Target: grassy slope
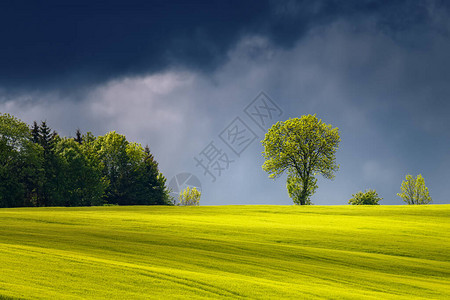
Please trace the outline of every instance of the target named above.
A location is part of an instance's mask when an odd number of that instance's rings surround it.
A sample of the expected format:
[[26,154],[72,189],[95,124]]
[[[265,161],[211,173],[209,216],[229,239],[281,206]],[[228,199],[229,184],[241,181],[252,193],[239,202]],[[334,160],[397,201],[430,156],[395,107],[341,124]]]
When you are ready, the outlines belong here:
[[125,299],[150,297],[155,298],[215,298],[219,297],[252,298],[313,298],[317,297],[338,298],[409,299],[413,296],[427,298],[450,298],[450,205],[431,206],[384,206],[372,207],[338,206],[323,207],[265,206],[185,207],[128,207],[0,209],[0,298],[112,298]]

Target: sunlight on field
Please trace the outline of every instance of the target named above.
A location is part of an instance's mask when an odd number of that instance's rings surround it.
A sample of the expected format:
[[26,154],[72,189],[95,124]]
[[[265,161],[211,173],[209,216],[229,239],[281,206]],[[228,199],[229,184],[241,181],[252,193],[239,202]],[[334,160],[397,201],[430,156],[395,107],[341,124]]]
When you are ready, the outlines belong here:
[[32,208],[0,210],[0,299],[21,298],[52,298],[56,299],[97,298],[135,299],[150,298],[216,298],[220,297],[243,298],[370,298],[375,299],[450,298],[450,205],[431,205],[427,206],[312,206],[308,207],[288,206],[159,207]]

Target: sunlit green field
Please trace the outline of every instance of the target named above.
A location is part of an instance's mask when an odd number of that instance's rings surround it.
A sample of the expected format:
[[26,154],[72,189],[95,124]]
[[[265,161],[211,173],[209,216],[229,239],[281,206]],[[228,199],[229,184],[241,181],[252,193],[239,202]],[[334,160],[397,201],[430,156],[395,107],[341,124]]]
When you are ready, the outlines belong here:
[[0,299],[21,298],[66,299],[95,298],[114,299],[173,298],[328,298],[409,299],[413,298],[436,299],[450,298],[450,205],[430,205],[426,206],[237,206],[207,207],[121,207],[0,209]]

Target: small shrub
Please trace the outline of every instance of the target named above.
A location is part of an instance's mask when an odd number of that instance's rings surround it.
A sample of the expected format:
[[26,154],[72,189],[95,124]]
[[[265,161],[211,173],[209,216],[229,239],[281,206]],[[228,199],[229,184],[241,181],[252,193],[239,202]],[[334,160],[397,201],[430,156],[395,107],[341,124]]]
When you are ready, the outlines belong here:
[[361,191],[357,193],[352,195],[353,197],[348,202],[348,204],[357,205],[379,205],[379,201],[383,199],[379,197],[376,191],[377,190],[372,190],[368,189],[370,190],[364,192],[364,193]]
[[201,195],[201,192],[196,189],[195,187],[191,189],[188,187],[179,193],[179,201],[178,205],[185,206],[199,206],[200,199]]

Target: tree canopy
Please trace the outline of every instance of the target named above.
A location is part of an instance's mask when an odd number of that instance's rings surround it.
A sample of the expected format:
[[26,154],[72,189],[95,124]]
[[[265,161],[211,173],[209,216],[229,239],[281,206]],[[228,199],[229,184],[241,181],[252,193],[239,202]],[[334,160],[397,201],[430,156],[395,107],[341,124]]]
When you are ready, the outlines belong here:
[[401,189],[401,193],[396,194],[402,198],[404,202],[411,205],[426,204],[432,202],[432,198],[430,197],[428,188],[426,187],[424,179],[420,173],[415,179],[412,175],[406,175],[405,181],[402,182]]
[[0,207],[28,206],[36,199],[37,188],[42,184],[43,174],[42,170],[43,158],[43,148],[31,141],[31,133],[27,124],[8,114],[0,114]]
[[280,176],[285,173],[288,173],[287,186],[289,194],[293,199],[294,203],[302,205],[310,203],[310,198],[317,187],[315,175],[319,174],[328,179],[334,179],[334,172],[340,168],[336,163],[335,154],[338,148],[340,140],[338,129],[324,123],[314,115],[307,115],[300,118],[293,118],[283,122],[278,122],[269,129],[262,143],[264,147],[263,156],[265,159],[262,169],[269,173],[269,178],[275,178]]

